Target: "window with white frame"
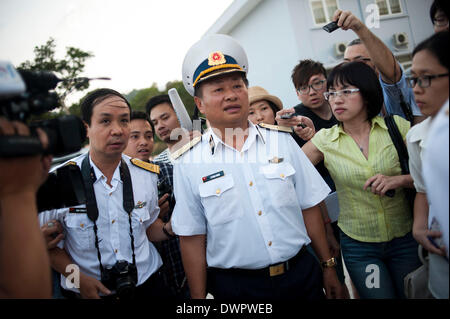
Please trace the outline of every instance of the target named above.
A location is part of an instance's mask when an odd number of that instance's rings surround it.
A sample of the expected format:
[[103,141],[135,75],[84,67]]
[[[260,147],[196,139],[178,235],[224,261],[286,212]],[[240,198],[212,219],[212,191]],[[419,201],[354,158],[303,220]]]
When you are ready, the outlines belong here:
[[401,7],[400,0],[377,0],[374,2],[378,5],[380,16],[386,16],[400,14],[402,13],[402,9]]
[[333,18],[334,12],[338,9],[338,5],[337,0],[309,0],[313,15],[315,25],[320,25],[325,24],[331,22],[332,16]]

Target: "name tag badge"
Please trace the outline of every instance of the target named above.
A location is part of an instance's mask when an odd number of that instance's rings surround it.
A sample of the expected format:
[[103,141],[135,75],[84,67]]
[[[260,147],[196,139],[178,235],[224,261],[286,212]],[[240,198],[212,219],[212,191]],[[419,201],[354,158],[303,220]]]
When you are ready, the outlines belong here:
[[69,213],[76,214],[87,214],[87,209],[85,208],[76,208],[73,207],[69,208]]
[[269,163],[274,164],[278,164],[282,162],[283,162],[284,158],[280,158],[275,156],[276,157],[274,157],[271,159],[269,159]]
[[221,171],[214,173],[210,175],[203,177],[202,178],[203,183],[205,183],[210,181],[224,176],[224,171]]

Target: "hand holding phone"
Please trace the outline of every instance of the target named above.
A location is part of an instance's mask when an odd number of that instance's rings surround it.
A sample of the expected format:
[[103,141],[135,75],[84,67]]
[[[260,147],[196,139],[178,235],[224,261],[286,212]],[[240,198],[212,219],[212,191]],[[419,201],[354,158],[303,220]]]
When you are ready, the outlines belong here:
[[329,33],[330,33],[334,31],[340,27],[337,25],[337,21],[333,21],[329,23],[322,28]]
[[295,113],[286,113],[282,115],[279,117],[282,119],[291,119],[294,115],[295,117]]

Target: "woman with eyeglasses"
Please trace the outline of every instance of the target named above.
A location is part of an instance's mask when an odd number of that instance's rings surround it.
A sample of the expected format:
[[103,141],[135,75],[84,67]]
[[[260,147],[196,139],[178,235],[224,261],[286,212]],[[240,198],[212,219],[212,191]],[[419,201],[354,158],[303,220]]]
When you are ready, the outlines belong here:
[[424,115],[429,117],[414,127],[407,133],[407,144],[409,156],[409,164],[411,173],[417,193],[414,204],[414,213],[413,236],[429,253],[429,262],[430,266],[429,277],[429,289],[435,298],[449,298],[449,266],[444,247],[439,243],[442,239],[439,230],[443,225],[438,225],[433,209],[439,202],[430,207],[427,198],[427,193],[422,172],[422,159],[431,122],[449,97],[449,31],[437,33],[417,46],[413,52],[413,58],[411,72],[412,76],[407,79],[409,85],[413,90],[417,104]]
[[[329,129],[321,129],[302,149],[314,165],[323,160],[336,185],[340,208],[340,214],[338,220],[343,258],[350,276],[361,298],[404,298],[403,278],[421,265],[417,255],[417,244],[411,233],[413,221],[410,208],[405,196],[403,188],[414,187],[410,175],[402,175],[398,155],[383,118],[378,116],[383,104],[383,92],[374,70],[362,62],[352,62],[339,65],[332,70],[327,80],[328,91],[324,93],[339,124]],[[393,117],[404,139],[410,126],[409,122],[398,116]],[[395,190],[395,195],[386,196],[387,190]]]

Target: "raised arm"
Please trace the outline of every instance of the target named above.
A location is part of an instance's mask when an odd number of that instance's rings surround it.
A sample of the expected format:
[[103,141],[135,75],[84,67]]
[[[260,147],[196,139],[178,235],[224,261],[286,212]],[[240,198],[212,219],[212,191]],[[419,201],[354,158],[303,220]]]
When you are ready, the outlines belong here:
[[[39,225],[37,217],[36,193],[40,185],[45,181],[51,161],[50,157],[37,156],[32,156],[12,158],[0,158],[0,298],[51,298],[51,285],[50,268],[47,250]],[[29,135],[29,129],[22,123],[9,121],[4,118],[0,117],[0,139],[7,135]],[[46,145],[46,138],[40,130],[40,139],[44,146]]]
[[396,83],[401,80],[402,72],[400,66],[396,61],[391,51],[375,34],[371,32],[367,26],[349,11],[337,10],[333,17],[333,21],[338,21],[337,23],[340,28],[344,30],[351,30],[355,32],[366,48],[373,63],[380,73],[384,82],[390,84]]

